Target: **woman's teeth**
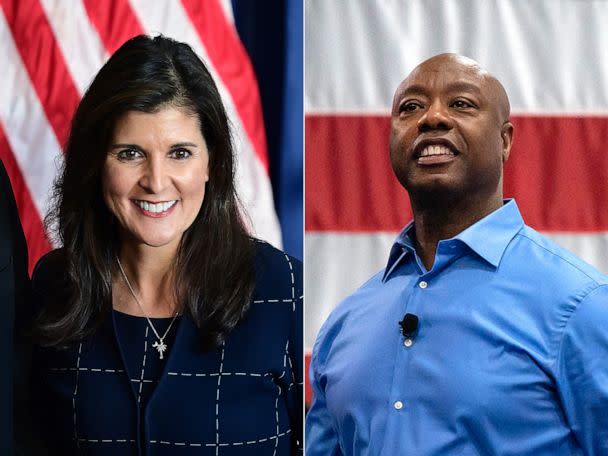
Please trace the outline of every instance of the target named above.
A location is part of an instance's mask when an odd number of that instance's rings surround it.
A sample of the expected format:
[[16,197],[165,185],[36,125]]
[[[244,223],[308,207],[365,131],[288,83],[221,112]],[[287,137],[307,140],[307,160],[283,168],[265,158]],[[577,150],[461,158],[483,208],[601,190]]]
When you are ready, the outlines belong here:
[[150,202],[135,200],[136,204],[142,209],[150,212],[157,213],[165,212],[175,204],[177,200],[170,201],[157,203],[148,203]]

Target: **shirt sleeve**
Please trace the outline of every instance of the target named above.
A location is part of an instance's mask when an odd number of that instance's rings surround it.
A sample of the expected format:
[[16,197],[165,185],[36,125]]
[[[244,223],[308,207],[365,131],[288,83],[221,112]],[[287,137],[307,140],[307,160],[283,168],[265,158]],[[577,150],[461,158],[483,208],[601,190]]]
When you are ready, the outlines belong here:
[[608,285],[602,285],[591,292],[581,301],[567,322],[557,357],[556,379],[558,391],[568,423],[578,443],[583,450],[585,455],[592,456],[608,455]]
[[338,456],[342,455],[337,434],[334,427],[332,418],[327,407],[324,387],[321,381],[319,381],[318,362],[318,353],[320,342],[318,339],[312,354],[310,369],[310,378],[313,394],[312,404],[306,418],[306,448],[305,452],[306,456]]

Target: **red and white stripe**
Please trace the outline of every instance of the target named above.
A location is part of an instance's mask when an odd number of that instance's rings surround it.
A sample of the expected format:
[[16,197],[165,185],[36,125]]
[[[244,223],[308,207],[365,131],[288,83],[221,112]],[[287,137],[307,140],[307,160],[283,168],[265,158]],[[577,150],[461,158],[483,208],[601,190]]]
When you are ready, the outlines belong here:
[[505,196],[515,197],[527,223],[551,237],[603,271],[608,272],[608,155],[605,148],[608,137],[608,56],[604,48],[608,38],[608,2],[587,0],[492,1],[422,0],[371,2],[364,0],[333,2],[310,0],[306,3],[306,69],[305,80],[306,138],[306,323],[305,346],[310,349],[322,322],[337,303],[385,265],[394,237],[412,216],[406,193],[394,179],[388,156],[389,110],[395,88],[418,63],[440,52],[457,52],[474,58],[502,81],[510,97],[515,128],[514,148],[505,170]]
[[41,220],[48,208],[49,190],[63,159],[61,146],[66,140],[72,115],[82,95],[108,56],[130,37],[142,33],[154,34],[161,33],[178,40],[188,42],[205,61],[216,81],[232,124],[237,153],[237,185],[240,197],[252,223],[252,232],[277,246],[281,245],[280,230],[273,203],[261,106],[255,76],[247,55],[237,35],[229,1],[223,0],[164,2],[149,2],[138,0],[78,0],[67,2],[60,0],[0,0],[0,49],[6,63],[0,87],[0,156],[8,170],[16,196],[28,243],[31,267],[50,246],[45,238]]

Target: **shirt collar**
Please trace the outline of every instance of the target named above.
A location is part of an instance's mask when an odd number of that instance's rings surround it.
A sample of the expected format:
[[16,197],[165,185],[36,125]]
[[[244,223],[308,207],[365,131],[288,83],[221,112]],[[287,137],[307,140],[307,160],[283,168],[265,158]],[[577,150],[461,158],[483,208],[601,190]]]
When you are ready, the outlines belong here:
[[[512,239],[523,226],[524,222],[516,203],[514,199],[506,199],[502,207],[489,214],[451,239],[460,241],[466,245],[494,267],[498,266],[506,248]],[[415,247],[411,235],[414,228],[413,220],[401,232],[393,245],[385,271],[383,281],[385,281],[398,264],[409,254],[415,254]]]

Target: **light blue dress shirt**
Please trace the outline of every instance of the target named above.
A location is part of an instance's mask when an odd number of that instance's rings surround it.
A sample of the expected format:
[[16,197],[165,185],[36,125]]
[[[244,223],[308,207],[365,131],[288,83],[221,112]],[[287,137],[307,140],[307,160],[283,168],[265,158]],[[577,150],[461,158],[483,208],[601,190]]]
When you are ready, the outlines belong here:
[[[386,269],[377,274],[335,309],[321,329],[313,350],[310,372],[314,395],[306,426],[306,455],[420,455],[518,455],[548,456],[608,455],[608,278],[524,224],[515,201],[511,201],[453,238],[439,242],[433,268],[428,272],[416,254],[410,235],[414,226],[408,225],[394,243]],[[419,329],[412,345],[407,347],[398,323],[407,312],[419,316]]]

